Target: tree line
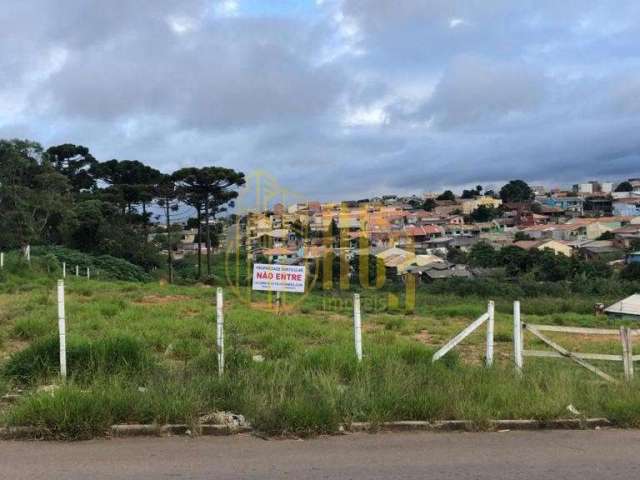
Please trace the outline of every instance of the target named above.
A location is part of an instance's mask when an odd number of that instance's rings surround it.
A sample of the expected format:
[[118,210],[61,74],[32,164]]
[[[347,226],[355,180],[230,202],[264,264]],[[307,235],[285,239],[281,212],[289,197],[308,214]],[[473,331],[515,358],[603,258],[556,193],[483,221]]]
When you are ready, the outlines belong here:
[[[37,141],[15,140],[0,140],[0,250],[23,248],[29,245],[60,245],[92,254],[104,254],[125,259],[148,270],[160,267],[162,263],[159,244],[149,241],[154,206],[163,210],[166,233],[172,230],[171,217],[181,204],[192,207],[195,217],[192,222],[198,227],[198,277],[203,276],[202,244],[206,246],[206,274],[211,275],[212,223],[216,216],[231,206],[238,195],[238,188],[245,184],[244,173],[232,169],[215,166],[183,168],[171,173],[164,173],[137,160],[118,160],[98,161],[84,145],[64,144],[44,149]],[[167,243],[169,276],[173,273],[171,241]]]

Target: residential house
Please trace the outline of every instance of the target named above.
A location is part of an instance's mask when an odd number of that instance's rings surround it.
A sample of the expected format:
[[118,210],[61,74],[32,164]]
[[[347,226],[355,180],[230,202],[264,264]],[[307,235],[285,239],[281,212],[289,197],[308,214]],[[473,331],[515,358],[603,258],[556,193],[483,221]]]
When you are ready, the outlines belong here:
[[399,232],[395,233],[395,235],[398,239],[398,245],[421,245],[435,238],[439,238],[444,235],[444,231],[442,228],[435,225],[425,225],[423,226],[410,226]]
[[624,251],[615,246],[614,241],[608,240],[595,240],[593,241],[584,242],[579,245],[578,250],[581,256],[588,260],[599,260],[608,261],[624,258]]
[[627,264],[636,263],[640,264],[640,251],[636,251],[636,252],[629,253],[626,257],[625,261]]
[[613,214],[617,216],[629,216],[631,217],[640,216],[640,197],[629,197],[631,198],[619,199],[615,200],[612,204],[613,208]]
[[631,248],[635,245],[640,244],[640,224],[630,224],[610,231],[614,234],[614,242],[618,248],[627,249]]
[[547,250],[553,251],[556,254],[561,254],[569,257],[573,255],[573,248],[566,242],[555,240],[533,240],[529,241],[519,241],[512,244],[525,250],[537,249],[542,251]]
[[613,211],[613,205],[611,197],[597,197],[587,197],[584,204],[583,211],[584,215],[597,217],[598,216],[608,216],[612,215]]
[[460,206],[461,210],[464,215],[468,215],[470,214],[481,206],[497,208],[502,205],[502,200],[498,199],[488,196],[481,196],[470,199],[464,199],[460,201]]
[[542,200],[542,204],[550,207],[557,208],[564,212],[571,212],[575,214],[581,215],[583,212],[585,199],[583,197],[575,196],[566,196],[562,197],[558,196],[553,196]]
[[258,253],[259,253],[267,258],[269,262],[278,263],[290,263],[294,260],[298,259],[298,254],[296,250],[292,250],[284,247],[277,247],[275,248],[270,248],[259,250]]

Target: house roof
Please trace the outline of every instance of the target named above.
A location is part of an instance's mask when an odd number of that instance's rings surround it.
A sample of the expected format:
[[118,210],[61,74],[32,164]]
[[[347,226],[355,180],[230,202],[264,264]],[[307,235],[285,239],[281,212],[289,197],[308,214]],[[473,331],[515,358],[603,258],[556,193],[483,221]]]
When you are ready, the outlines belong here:
[[435,268],[430,268],[424,272],[429,278],[433,279],[437,279],[457,277],[463,277],[468,278],[474,275],[463,265],[454,265],[450,267],[446,264],[441,265],[439,264],[434,264]]
[[287,238],[289,234],[289,230],[287,229],[275,229],[270,231],[259,234],[257,237],[266,236],[273,238]]
[[531,250],[535,248],[536,248],[542,244],[542,242],[538,241],[528,240],[524,240],[522,241],[518,241],[513,243],[513,245],[522,249],[527,250]]
[[428,236],[436,234],[442,234],[443,230],[439,227],[435,225],[426,225],[422,226],[409,226],[404,229],[404,234],[411,237],[422,236]]
[[640,316],[640,294],[634,294],[612,305],[605,309],[605,313],[632,315]]
[[308,259],[313,259],[322,257],[331,251],[331,250],[324,246],[309,246],[304,248],[303,253],[303,258]]
[[283,247],[278,247],[276,248],[264,249],[262,252],[263,255],[268,256],[291,255],[293,255],[297,252]]
[[583,225],[597,223],[614,223],[618,222],[621,223],[628,222],[634,217],[624,216],[610,216],[608,217],[604,217],[584,218],[582,217],[569,220],[568,224],[572,224],[574,225],[581,224]]

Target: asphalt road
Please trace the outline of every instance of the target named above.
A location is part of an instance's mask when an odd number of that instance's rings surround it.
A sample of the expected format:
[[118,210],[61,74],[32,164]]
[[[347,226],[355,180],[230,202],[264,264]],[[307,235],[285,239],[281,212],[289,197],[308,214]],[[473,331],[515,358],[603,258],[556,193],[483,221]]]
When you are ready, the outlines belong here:
[[192,439],[180,437],[101,440],[73,443],[37,442],[0,442],[0,479],[14,480],[27,479],[262,479],[433,479],[534,479],[538,480],[591,479],[639,479],[640,475],[640,431],[601,430],[597,431],[562,431],[483,433],[413,433],[357,434],[339,437],[326,437],[310,440],[263,440],[245,435],[226,437]]

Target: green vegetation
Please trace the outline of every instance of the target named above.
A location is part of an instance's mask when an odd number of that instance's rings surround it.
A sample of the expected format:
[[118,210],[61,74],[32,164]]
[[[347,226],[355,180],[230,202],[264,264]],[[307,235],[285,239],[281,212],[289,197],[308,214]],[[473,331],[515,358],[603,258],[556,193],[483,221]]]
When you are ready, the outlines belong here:
[[[68,278],[67,284],[68,380],[63,385],[58,378],[58,353],[54,274],[47,276],[44,264],[37,270],[5,270],[0,291],[0,393],[20,388],[28,392],[16,405],[0,404],[0,424],[36,426],[46,437],[72,439],[104,435],[111,423],[196,423],[201,415],[220,409],[244,414],[256,428],[268,434],[310,435],[335,432],[340,424],[358,421],[472,419],[481,427],[494,418],[529,418],[548,419],[569,416],[566,407],[571,403],[586,416],[606,416],[626,426],[640,426],[640,391],[637,385],[609,385],[568,361],[527,359],[524,378],[515,376],[511,362],[511,301],[524,287],[502,281],[454,281],[420,286],[412,313],[406,314],[403,287],[396,285],[383,290],[362,290],[365,359],[358,365],[353,352],[351,292],[314,290],[308,297],[284,295],[284,314],[278,318],[272,306],[273,296],[226,287],[226,373],[221,379],[216,375],[214,291],[201,285],[181,286]],[[606,319],[593,316],[593,303],[614,300],[610,295],[587,293],[568,295],[543,284],[522,301],[526,322],[605,327]],[[482,366],[484,333],[476,333],[440,362],[430,363],[434,350],[484,311],[488,298],[496,300],[496,365],[489,370]],[[602,353],[619,352],[618,339],[588,339],[558,335],[558,341],[569,348]],[[608,372],[621,377],[621,365],[605,365]],[[222,276],[223,259],[215,258],[213,264]],[[532,338],[526,338],[527,347],[544,348]],[[257,363],[252,357],[259,354],[265,359]],[[60,384],[56,390],[42,386]]]
[[[231,169],[212,166],[182,169],[171,174],[165,174],[138,161],[115,159],[100,163],[85,146],[64,144],[44,149],[39,143],[26,140],[0,140],[0,230],[0,251],[15,250],[30,245],[43,247],[40,252],[75,265],[88,266],[104,270],[107,278],[133,280],[148,280],[148,273],[164,265],[161,249],[173,245],[171,218],[176,216],[181,203],[194,209],[199,245],[204,237],[207,247],[207,274],[211,273],[211,258],[212,235],[210,225],[212,219],[226,208],[238,196],[237,189],[245,183],[244,174]],[[152,226],[152,204],[162,208],[164,215],[163,227]],[[168,248],[167,268],[169,279],[173,280],[171,248]],[[202,263],[199,254],[197,275],[200,279]],[[204,222],[205,232],[200,231]]]

